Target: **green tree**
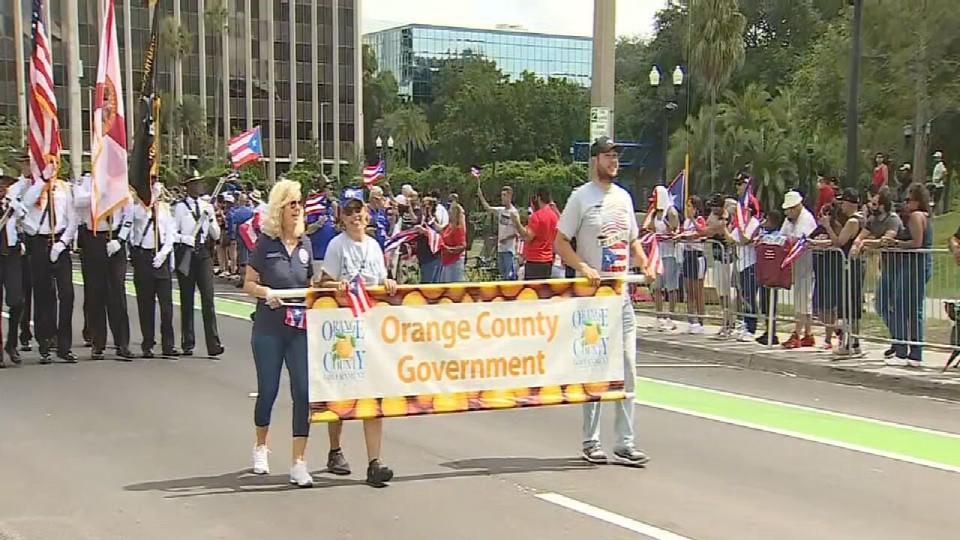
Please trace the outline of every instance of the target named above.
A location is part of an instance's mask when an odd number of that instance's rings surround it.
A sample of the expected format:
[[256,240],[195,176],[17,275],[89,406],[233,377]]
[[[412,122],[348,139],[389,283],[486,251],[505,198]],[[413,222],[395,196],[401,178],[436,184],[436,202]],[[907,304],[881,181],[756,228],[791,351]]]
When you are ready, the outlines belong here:
[[[215,86],[214,95],[214,117],[213,130],[214,144],[219,146],[221,101],[223,97],[220,91],[221,83],[220,62],[216,61],[223,53],[220,44],[220,38],[225,30],[229,15],[226,0],[208,0],[205,6],[204,19],[207,34],[216,38],[214,42],[216,47],[213,57],[215,61],[213,62]],[[207,100],[207,96],[202,96],[203,100]]]
[[402,107],[388,114],[384,120],[384,127],[394,139],[396,146],[404,150],[408,168],[411,164],[414,151],[422,152],[428,148],[432,143],[430,126],[422,109],[418,106],[410,104]]
[[[369,45],[363,45],[363,103],[365,123],[365,141],[374,141],[377,135],[383,133],[383,122],[385,117],[396,109],[399,103],[397,82],[393,74],[389,72],[378,73],[379,67],[375,52]],[[367,144],[368,158],[372,158],[377,150],[373,145]]]
[[[692,68],[712,105],[716,105],[723,89],[744,59],[744,44],[743,35],[746,23],[744,16],[739,12],[736,0],[690,0],[691,40],[688,44]],[[711,189],[716,181],[716,119],[711,119],[709,133],[710,173]]]

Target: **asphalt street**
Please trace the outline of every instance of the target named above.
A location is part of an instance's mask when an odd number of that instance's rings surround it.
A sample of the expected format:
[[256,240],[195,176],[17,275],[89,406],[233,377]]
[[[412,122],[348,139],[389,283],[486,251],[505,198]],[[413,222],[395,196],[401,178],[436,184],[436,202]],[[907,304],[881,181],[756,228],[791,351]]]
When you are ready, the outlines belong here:
[[[647,469],[589,465],[578,460],[581,411],[575,406],[388,420],[385,425],[384,459],[398,474],[391,486],[377,491],[363,484],[364,451],[359,423],[345,428],[345,451],[355,470],[353,477],[333,477],[322,472],[328,447],[324,425],[314,425],[308,459],[318,484],[312,490],[288,487],[290,401],[285,389],[275,407],[270,476],[249,475],[255,378],[249,344],[249,307],[237,300],[221,302],[220,330],[227,352],[221,359],[198,358],[89,362],[89,350],[76,349],[83,359],[78,365],[38,365],[36,355],[26,354],[23,367],[0,370],[0,539],[244,539],[310,537],[356,539],[487,539],[500,538],[705,540],[956,538],[960,519],[955,512],[960,474],[960,404],[711,365],[708,358],[680,358],[640,351],[637,424],[641,447],[653,458]],[[140,347],[135,305],[131,297],[130,312],[135,352]],[[82,294],[78,289],[75,326],[79,331]],[[236,289],[224,288],[220,297],[226,300]]]

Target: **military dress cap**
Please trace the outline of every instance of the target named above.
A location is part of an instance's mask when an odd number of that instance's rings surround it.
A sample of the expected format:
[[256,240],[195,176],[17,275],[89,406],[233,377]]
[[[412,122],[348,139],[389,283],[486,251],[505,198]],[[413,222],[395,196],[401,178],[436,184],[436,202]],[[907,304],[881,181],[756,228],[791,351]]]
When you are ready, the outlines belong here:
[[198,181],[202,181],[206,179],[201,175],[200,175],[198,171],[194,170],[191,174],[187,176],[181,181],[181,185],[186,185]]

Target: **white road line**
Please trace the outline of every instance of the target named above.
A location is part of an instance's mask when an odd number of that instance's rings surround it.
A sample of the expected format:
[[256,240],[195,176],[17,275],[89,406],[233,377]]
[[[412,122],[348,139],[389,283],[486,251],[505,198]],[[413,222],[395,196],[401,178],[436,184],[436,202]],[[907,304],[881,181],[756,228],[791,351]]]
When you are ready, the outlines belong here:
[[634,400],[637,404],[653,408],[686,415],[760,431],[807,441],[899,461],[954,473],[960,473],[960,467],[935,462],[895,453],[883,451],[867,447],[833,440],[792,431],[769,427],[749,422],[740,421],[696,411],[638,400]]
[[[637,377],[637,379],[696,391],[703,391],[722,396],[738,398],[765,404],[789,408],[802,411],[828,415],[844,419],[868,422],[879,425],[940,436],[960,439],[960,434],[883,420],[801,405],[762,398],[709,388],[653,378]],[[699,414],[690,412],[695,415]]]
[[602,509],[556,493],[541,493],[534,496],[537,498],[582,514],[657,540],[691,540],[691,539],[663,529]]
[[645,368],[728,368],[733,366],[731,366],[720,364],[690,362],[684,363],[659,363],[637,362],[636,366],[638,369]]

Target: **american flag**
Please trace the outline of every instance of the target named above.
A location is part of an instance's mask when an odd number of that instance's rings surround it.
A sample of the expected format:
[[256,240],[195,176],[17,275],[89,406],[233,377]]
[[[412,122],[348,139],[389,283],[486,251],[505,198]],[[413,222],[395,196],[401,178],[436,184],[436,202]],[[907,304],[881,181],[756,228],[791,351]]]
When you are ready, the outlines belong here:
[[807,240],[806,236],[802,236],[796,240],[790,248],[781,265],[781,269],[785,269],[791,267],[794,263],[804,252],[807,246]]
[[373,308],[373,302],[365,287],[365,285],[361,276],[358,276],[351,281],[347,291],[348,303],[352,313],[355,318],[360,318],[365,312]]
[[659,250],[659,242],[658,235],[654,233],[647,233],[639,239],[644,248],[647,255],[648,263],[647,269],[651,270],[653,274],[660,275],[664,273],[664,268],[661,256]]
[[52,55],[42,16],[42,0],[34,0],[32,17],[33,45],[29,69],[29,85],[28,138],[31,172],[34,180],[46,181],[56,177],[59,169],[61,145],[52,67]]
[[480,180],[481,176],[481,171],[477,166],[476,168],[475,166],[471,168],[471,175],[474,177],[478,180]]
[[263,149],[261,133],[258,126],[233,138],[228,141],[228,148],[234,169],[238,169],[246,164],[259,161],[263,156]]
[[365,185],[369,187],[376,184],[385,177],[386,171],[386,163],[381,159],[377,164],[364,167],[363,172],[363,180]]

